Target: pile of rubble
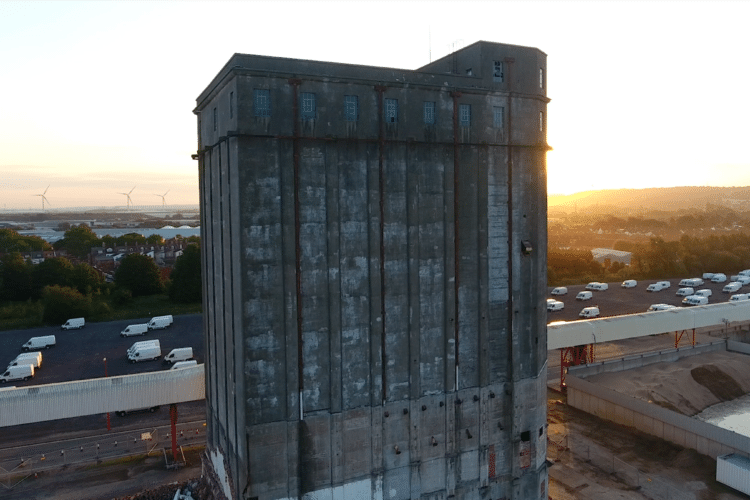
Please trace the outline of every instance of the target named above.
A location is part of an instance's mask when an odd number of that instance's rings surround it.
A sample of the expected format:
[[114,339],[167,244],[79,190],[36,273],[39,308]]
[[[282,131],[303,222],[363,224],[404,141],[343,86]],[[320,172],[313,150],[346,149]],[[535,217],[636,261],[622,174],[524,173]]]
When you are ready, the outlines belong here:
[[112,500],[211,500],[212,497],[210,489],[202,477],[193,479],[180,483],[173,483],[165,485],[133,495],[115,498]]

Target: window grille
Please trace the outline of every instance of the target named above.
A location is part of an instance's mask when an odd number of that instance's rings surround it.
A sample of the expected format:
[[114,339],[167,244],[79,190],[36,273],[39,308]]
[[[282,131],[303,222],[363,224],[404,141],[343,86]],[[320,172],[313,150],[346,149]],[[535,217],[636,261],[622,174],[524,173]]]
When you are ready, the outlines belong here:
[[504,128],[504,107],[493,107],[493,124],[495,128]]
[[385,98],[385,110],[384,108],[385,115],[385,121],[388,123],[396,123],[398,120],[398,99],[391,99]]
[[217,115],[217,108],[213,108],[213,131],[217,131],[218,116]]
[[270,117],[271,113],[270,90],[266,89],[254,89],[254,116],[265,117]]
[[358,96],[354,95],[345,95],[344,105],[345,117],[346,121],[353,122],[358,121],[358,115],[359,111],[358,106]]
[[494,61],[493,82],[504,82],[504,70],[502,61]]
[[306,120],[310,120],[315,119],[316,115],[316,102],[314,93],[301,93],[301,114],[302,118]]
[[424,109],[423,118],[425,124],[435,124],[435,102],[424,102]]
[[466,126],[470,125],[471,119],[471,106],[468,104],[459,104],[459,121],[461,126]]
[[233,118],[234,98],[234,93],[232,92],[230,92],[229,99],[229,114],[230,118]]

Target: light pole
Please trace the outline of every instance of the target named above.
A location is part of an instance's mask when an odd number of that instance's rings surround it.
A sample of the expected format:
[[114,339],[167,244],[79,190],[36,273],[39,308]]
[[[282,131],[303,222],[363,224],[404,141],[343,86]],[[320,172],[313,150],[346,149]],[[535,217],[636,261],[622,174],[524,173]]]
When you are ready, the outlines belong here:
[[[106,415],[107,426],[107,430],[110,431],[111,429],[110,414],[108,411]],[[105,378],[108,377],[107,366],[107,357],[103,358],[105,375]]]

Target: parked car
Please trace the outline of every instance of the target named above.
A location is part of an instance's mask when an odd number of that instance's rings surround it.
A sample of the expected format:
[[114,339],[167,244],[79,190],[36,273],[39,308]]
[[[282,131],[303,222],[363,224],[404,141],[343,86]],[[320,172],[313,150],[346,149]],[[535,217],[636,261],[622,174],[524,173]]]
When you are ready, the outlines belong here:
[[551,291],[551,295],[566,295],[568,291],[566,287],[556,287]]
[[704,296],[694,295],[686,297],[682,300],[682,304],[689,306],[700,305],[704,305],[708,304],[708,298]]
[[583,308],[579,314],[579,317],[584,318],[594,318],[599,316],[600,312],[598,306],[593,306],[589,307]]
[[735,294],[730,297],[729,301],[732,302],[737,302],[741,301],[750,300],[750,294],[744,293],[742,294]]
[[711,280],[714,274],[715,273],[706,272],[708,273],[703,273],[702,278],[705,280]]
[[621,287],[624,288],[633,288],[637,286],[637,282],[638,281],[630,279],[632,280],[626,280],[622,282]]
[[722,292],[725,293],[733,293],[738,291],[742,286],[743,285],[739,282],[730,282],[723,287]]
[[694,295],[702,296],[706,297],[710,297],[712,295],[712,291],[709,289],[701,289],[696,291],[695,291]]
[[750,276],[741,275],[737,275],[737,279],[731,281],[735,281],[740,283],[744,286],[750,284]]
[[43,348],[47,349],[56,345],[56,337],[53,335],[44,336],[34,337],[30,338],[26,343],[22,345],[21,349],[26,352],[31,351],[35,351]]
[[582,300],[580,301],[588,300],[592,299],[593,295],[591,291],[582,291],[577,294],[576,299],[577,300]]
[[80,329],[85,326],[85,318],[71,318],[73,319],[68,319],[65,323],[61,325],[61,330]]
[[553,299],[549,299],[547,303],[547,310],[550,312],[559,311],[564,309],[564,304],[562,301],[558,301]]
[[693,295],[694,293],[694,289],[690,287],[684,287],[678,289],[676,295],[679,296],[686,296]]
[[695,287],[703,285],[704,283],[703,279],[699,278],[685,278],[687,279],[683,279],[679,282],[679,286],[684,287],[691,287],[695,288]]
[[586,285],[586,290],[600,291],[604,291],[608,289],[608,283],[592,282]]
[[649,308],[647,312],[660,311],[672,309],[676,308],[676,306],[668,304],[662,304],[652,304]]
[[672,284],[668,281],[660,281],[649,285],[648,286],[646,290],[649,292],[657,292],[670,287],[671,285]]
[[727,276],[723,273],[715,273],[711,279],[712,283],[723,283],[727,281]]

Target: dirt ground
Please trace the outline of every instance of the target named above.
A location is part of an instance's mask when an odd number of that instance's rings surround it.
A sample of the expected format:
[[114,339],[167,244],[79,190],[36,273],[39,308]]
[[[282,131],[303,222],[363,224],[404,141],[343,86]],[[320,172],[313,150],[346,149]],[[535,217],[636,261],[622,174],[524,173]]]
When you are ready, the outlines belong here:
[[749,497],[715,481],[716,462],[709,457],[632,429],[603,420],[568,406],[564,393],[548,389],[548,435],[550,439],[548,454],[553,464],[549,467],[550,483],[549,497],[553,500],[628,500],[660,498],[687,500],[745,500]]
[[[138,457],[126,460],[116,460],[100,464],[76,467],[68,467],[27,477],[17,476],[14,481],[19,483],[11,489],[7,489],[7,484],[0,487],[0,498],[4,500],[130,500],[174,498],[177,488],[189,482],[195,482],[201,475],[200,449],[185,450],[186,466],[175,470],[169,470],[165,468],[163,456]],[[138,494],[147,491],[151,492],[142,496]]]

